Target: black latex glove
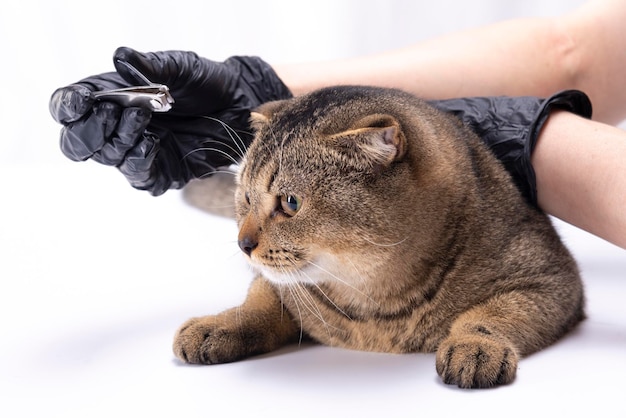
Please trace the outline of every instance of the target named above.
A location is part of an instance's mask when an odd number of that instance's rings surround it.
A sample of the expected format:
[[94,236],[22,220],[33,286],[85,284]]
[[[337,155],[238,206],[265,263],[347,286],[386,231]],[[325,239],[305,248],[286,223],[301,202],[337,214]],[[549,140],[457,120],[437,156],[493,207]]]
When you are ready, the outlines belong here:
[[528,202],[537,207],[536,177],[530,159],[542,127],[553,109],[563,109],[587,118],[591,118],[592,110],[591,102],[585,93],[575,90],[567,90],[556,94],[546,99],[531,97],[478,97],[433,101],[429,102],[439,109],[456,115],[475,132],[476,132],[503,164]]
[[[223,62],[215,62],[198,56],[193,52],[169,51],[144,54],[122,46],[114,52],[114,64],[117,71],[93,76],[55,91],[50,99],[50,111],[55,120],[63,125],[60,141],[63,153],[69,158],[76,161],[91,159],[104,164],[118,167],[133,187],[159,195],[171,188],[181,188],[191,179],[208,175],[219,167],[231,164],[240,159],[252,138],[248,123],[250,110],[267,101],[289,98],[291,94],[269,65],[257,57],[234,56]],[[139,108],[123,108],[111,102],[95,101],[92,92],[145,84],[120,62],[128,62],[152,82],[167,85],[175,102],[168,113],[155,113]]]

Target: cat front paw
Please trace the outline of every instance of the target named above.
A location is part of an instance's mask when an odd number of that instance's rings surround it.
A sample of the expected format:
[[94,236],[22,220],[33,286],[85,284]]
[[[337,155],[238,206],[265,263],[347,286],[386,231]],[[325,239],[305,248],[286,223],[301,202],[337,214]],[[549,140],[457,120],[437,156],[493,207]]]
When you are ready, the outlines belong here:
[[445,384],[457,385],[461,388],[487,388],[510,383],[515,379],[518,361],[518,356],[512,347],[506,342],[477,335],[471,335],[452,336],[442,342],[437,351],[436,358],[436,369]]
[[240,329],[230,328],[225,324],[220,323],[219,316],[209,316],[190,319],[181,326],[175,335],[173,349],[176,356],[185,362],[195,364],[215,364],[233,362],[249,356],[249,345],[246,344],[245,335]]

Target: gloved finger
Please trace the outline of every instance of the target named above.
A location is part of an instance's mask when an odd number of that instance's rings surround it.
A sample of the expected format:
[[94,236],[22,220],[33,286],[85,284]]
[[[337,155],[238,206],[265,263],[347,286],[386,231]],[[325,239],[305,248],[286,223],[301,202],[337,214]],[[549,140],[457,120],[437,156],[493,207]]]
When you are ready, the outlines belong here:
[[166,51],[142,53],[126,47],[119,47],[114,54],[114,64],[120,75],[130,83],[145,84],[138,75],[124,63],[129,64],[147,78],[150,82],[163,84],[167,85],[175,101],[171,114],[197,115],[202,114],[206,115],[220,109],[231,107],[235,95],[244,95],[232,86],[237,82],[239,75],[237,70],[199,56],[193,52],[183,51]]
[[107,140],[114,132],[120,117],[121,109],[118,105],[108,102],[103,102],[94,105],[92,114],[86,118],[70,124],[64,127],[61,133],[60,144],[62,152],[70,159],[76,161],[82,161],[89,158],[103,147]]
[[57,122],[66,125],[78,120],[90,111],[94,101],[91,90],[84,85],[74,84],[69,86],[60,88],[54,91],[49,102],[49,109],[52,116]]
[[153,164],[160,147],[160,142],[158,137],[148,132],[142,135],[140,139],[126,154],[125,158],[118,167],[133,187],[143,190],[147,190],[155,182]]
[[174,51],[155,53],[156,52],[143,53],[127,47],[119,47],[114,54],[114,65],[117,71],[127,82],[142,86],[145,82],[134,71],[125,64],[129,64],[152,82],[165,84],[172,88],[178,79],[185,78],[185,73],[188,66],[185,58],[185,54],[181,51]]
[[141,108],[124,108],[116,130],[100,149],[93,154],[92,158],[93,160],[105,165],[117,166],[121,164],[125,158],[128,151],[137,145],[142,138],[142,134],[146,129],[151,119],[151,112]]
[[108,90],[128,87],[129,85],[117,72],[109,72],[88,77],[76,83],[63,87],[59,88],[52,93],[49,103],[49,109],[52,116],[57,122],[65,125],[76,121],[88,115],[95,100],[93,96],[93,92],[103,90]]
[[163,167],[162,164],[167,158],[160,146],[161,143],[159,138],[151,134],[146,134],[141,142],[131,149],[122,164],[118,167],[133,187],[140,190],[147,190],[154,196],[161,195],[174,186],[176,188],[183,187],[177,183],[173,183],[167,167]]

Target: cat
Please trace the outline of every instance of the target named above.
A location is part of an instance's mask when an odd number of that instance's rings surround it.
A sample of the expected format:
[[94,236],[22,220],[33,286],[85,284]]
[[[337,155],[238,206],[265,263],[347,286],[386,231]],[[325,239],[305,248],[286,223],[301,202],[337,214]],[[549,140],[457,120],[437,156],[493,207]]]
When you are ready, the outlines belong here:
[[174,354],[185,362],[208,364],[231,362],[277,349],[306,337],[323,344],[350,349],[392,353],[435,352],[435,368],[443,382],[465,388],[484,388],[513,382],[519,359],[554,343],[584,319],[584,291],[577,266],[546,215],[524,201],[507,172],[480,140],[456,118],[438,111],[420,99],[398,90],[360,86],[335,86],[287,100],[266,103],[253,112],[250,120],[256,134],[237,173],[235,199],[239,246],[258,275],[251,284],[244,304],[216,315],[192,318],[180,327],[174,339]]

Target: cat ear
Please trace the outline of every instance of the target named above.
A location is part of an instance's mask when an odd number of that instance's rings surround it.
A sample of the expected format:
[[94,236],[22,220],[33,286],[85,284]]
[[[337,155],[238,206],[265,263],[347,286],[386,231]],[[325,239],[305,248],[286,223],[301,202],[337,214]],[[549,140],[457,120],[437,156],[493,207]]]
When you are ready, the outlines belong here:
[[285,105],[286,101],[284,100],[277,100],[264,103],[251,111],[250,116],[250,123],[252,128],[256,131],[260,129],[264,125],[268,124],[274,114],[281,108]]
[[361,119],[352,125],[350,129],[339,134],[333,135],[333,138],[338,145],[345,150],[358,153],[358,159],[369,165],[376,170],[389,166],[392,162],[399,161],[403,157],[406,152],[406,140],[399,123],[395,118],[389,115],[379,114],[374,114]]

